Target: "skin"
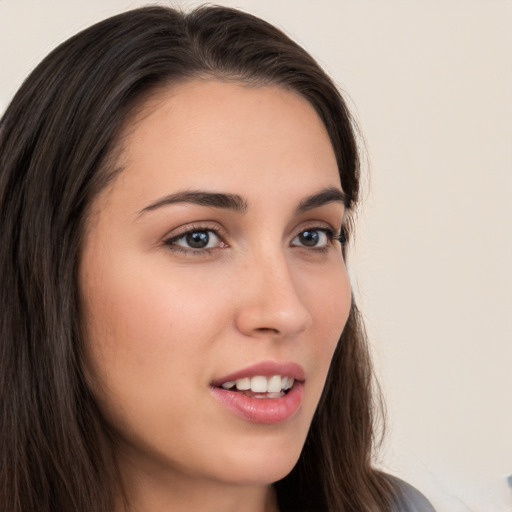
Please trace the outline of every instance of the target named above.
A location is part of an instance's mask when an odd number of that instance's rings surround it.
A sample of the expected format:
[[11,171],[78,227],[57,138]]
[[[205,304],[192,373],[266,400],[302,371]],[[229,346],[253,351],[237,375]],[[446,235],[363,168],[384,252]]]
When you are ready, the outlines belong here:
[[[120,161],[123,171],[93,202],[82,253],[79,279],[88,350],[86,372],[91,387],[106,418],[120,438],[117,456],[131,508],[135,512],[277,510],[271,484],[286,475],[297,461],[321,394],[334,349],[347,319],[350,306],[350,287],[339,243],[325,235],[324,230],[340,231],[345,207],[335,200],[297,214],[297,206],[306,198],[327,188],[341,190],[335,157],[324,125],[307,100],[279,86],[256,86],[199,79],[156,93],[126,127]],[[297,362],[305,369],[304,398],[295,416],[273,425],[257,424],[237,416],[212,397],[210,382],[260,361]],[[236,194],[246,203],[245,211],[181,202],[146,209],[165,196],[191,190]],[[189,248],[184,232],[196,230],[210,236],[207,250]],[[306,246],[299,234],[309,229],[319,234],[318,246]]]

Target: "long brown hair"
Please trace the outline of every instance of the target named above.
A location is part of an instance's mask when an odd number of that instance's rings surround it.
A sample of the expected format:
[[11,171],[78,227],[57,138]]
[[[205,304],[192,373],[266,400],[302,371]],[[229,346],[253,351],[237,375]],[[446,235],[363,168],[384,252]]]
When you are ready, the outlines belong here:
[[[114,440],[86,384],[82,368],[83,349],[77,281],[81,242],[89,205],[98,192],[117,172],[114,164],[117,139],[124,122],[145,97],[156,89],[189,79],[205,77],[246,82],[258,85],[278,84],[297,92],[309,101],[324,122],[336,155],[341,182],[352,212],[358,202],[359,162],[353,122],[339,91],[310,55],[275,27],[249,14],[223,7],[202,7],[187,14],[165,7],[146,7],[115,16],[88,28],[59,46],[36,68],[21,87],[0,122],[0,510],[7,512],[112,512],[118,481],[112,450]],[[360,316],[354,303],[348,321],[337,347],[324,391],[301,456],[291,474],[275,484],[281,511],[341,512],[388,511],[393,491],[385,476],[372,468],[373,421],[372,372]]]

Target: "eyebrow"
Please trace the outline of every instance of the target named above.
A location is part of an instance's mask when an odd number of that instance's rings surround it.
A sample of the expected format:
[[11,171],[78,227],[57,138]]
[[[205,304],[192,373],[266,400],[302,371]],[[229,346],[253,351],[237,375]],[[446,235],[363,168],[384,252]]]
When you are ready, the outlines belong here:
[[244,212],[248,209],[247,201],[240,196],[235,194],[223,193],[216,193],[201,191],[187,191],[168,195],[149,205],[139,212],[139,215],[159,208],[165,206],[178,203],[187,203],[216,208],[233,210],[239,212]]
[[296,213],[300,214],[312,209],[317,208],[329,203],[336,202],[341,202],[347,209],[349,204],[349,197],[341,190],[334,187],[329,187],[316,194],[307,197],[302,200],[296,209]]
[[[139,216],[162,207],[178,203],[187,203],[216,208],[227,209],[242,213],[247,211],[248,207],[247,201],[242,197],[236,194],[201,191],[187,191],[165,196],[144,208],[139,212]],[[341,202],[346,208],[349,202],[348,197],[344,192],[334,187],[330,187],[305,198],[301,201],[296,209],[296,214],[301,214],[312,209],[317,208],[332,202]]]

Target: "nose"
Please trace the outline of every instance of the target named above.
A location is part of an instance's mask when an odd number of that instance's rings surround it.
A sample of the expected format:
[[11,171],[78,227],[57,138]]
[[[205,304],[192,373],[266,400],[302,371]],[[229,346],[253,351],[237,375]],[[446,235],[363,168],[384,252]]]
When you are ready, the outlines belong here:
[[312,315],[304,301],[304,293],[300,294],[299,283],[299,276],[291,271],[285,257],[281,255],[281,257],[260,255],[245,270],[244,274],[245,278],[240,281],[241,289],[239,302],[236,315],[236,325],[240,332],[251,337],[292,337],[306,330],[312,324]]

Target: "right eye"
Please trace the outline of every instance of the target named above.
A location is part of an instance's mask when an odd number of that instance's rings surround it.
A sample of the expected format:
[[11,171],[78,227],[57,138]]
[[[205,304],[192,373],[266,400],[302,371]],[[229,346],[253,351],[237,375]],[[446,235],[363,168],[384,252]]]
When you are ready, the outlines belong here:
[[227,246],[213,229],[194,229],[181,234],[172,238],[165,240],[165,245],[170,247],[170,249],[187,252],[196,252],[207,251],[219,247]]

